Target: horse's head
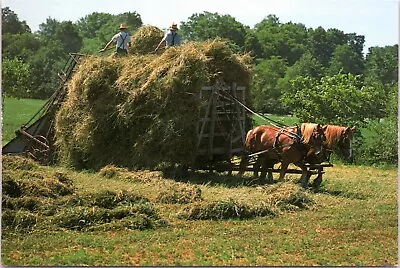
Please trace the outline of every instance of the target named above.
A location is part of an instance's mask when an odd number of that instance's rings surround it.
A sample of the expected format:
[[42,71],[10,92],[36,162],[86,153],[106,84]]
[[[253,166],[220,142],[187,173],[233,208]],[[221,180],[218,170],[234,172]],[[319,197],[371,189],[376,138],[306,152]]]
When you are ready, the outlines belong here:
[[341,135],[338,142],[338,146],[341,152],[346,159],[347,159],[351,158],[352,154],[352,143],[353,133],[355,132],[356,128],[354,127],[346,127],[348,128],[343,128]]
[[309,151],[308,151],[307,155],[313,154],[318,155],[322,152],[324,142],[325,142],[326,138],[324,132],[324,126],[323,128],[320,124],[308,123],[303,123],[301,126],[302,138],[302,142],[309,147]]

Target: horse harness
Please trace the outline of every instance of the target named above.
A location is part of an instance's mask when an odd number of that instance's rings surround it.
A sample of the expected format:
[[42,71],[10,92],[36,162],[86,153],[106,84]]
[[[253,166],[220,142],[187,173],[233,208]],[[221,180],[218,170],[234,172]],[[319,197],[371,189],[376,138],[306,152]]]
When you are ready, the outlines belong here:
[[[297,128],[297,133],[293,133],[285,129],[281,128],[277,133],[275,136],[275,140],[272,148],[271,148],[254,153],[247,155],[248,158],[258,155],[263,154],[268,152],[272,149],[279,157],[281,154],[278,150],[278,148],[290,147],[291,146],[296,143],[296,140],[299,143],[301,143],[301,132],[300,128]],[[293,143],[286,145],[279,145],[279,138],[281,134],[285,134],[290,137],[294,140]]]
[[[276,134],[275,136],[275,140],[272,148],[277,155],[281,155],[281,154],[278,150],[278,148],[290,147],[297,142],[300,143],[301,143],[301,132],[300,128],[297,127],[297,131],[296,134],[292,135],[288,135],[287,133],[291,133],[289,131],[284,129],[280,129]],[[279,137],[283,134],[285,134],[293,139],[293,141],[291,144],[285,145],[279,145]]]

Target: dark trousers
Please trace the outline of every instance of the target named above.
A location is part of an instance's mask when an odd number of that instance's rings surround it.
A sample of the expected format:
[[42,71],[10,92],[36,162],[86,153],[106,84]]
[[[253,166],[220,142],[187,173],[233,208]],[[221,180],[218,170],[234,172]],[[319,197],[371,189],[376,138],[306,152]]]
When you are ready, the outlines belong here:
[[117,48],[116,54],[119,56],[124,56],[128,54],[128,53],[127,49]]

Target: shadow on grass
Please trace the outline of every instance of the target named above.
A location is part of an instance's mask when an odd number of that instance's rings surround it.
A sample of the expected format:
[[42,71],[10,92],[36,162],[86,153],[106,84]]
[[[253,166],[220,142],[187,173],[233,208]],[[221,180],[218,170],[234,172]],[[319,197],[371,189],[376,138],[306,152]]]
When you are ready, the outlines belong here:
[[368,195],[362,193],[352,192],[340,189],[330,188],[332,187],[326,187],[326,186],[322,184],[321,186],[317,188],[313,188],[312,191],[315,193],[320,193],[329,195],[334,196],[343,197],[352,199],[365,200],[368,198]]
[[244,177],[240,178],[235,175],[230,175],[226,174],[227,172],[222,173],[216,172],[212,172],[201,170],[187,170],[182,168],[176,167],[169,167],[161,170],[163,177],[174,180],[178,182],[197,184],[202,185],[207,184],[211,186],[223,186],[229,188],[241,187],[246,186],[253,186],[264,185],[259,182],[258,178],[250,177]]

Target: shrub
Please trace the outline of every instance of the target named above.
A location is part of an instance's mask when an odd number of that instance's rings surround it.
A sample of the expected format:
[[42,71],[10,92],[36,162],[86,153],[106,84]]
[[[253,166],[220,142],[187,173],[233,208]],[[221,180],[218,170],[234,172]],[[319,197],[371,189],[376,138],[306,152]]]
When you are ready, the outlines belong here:
[[365,138],[362,147],[357,149],[356,162],[370,165],[373,164],[387,164],[395,166],[397,165],[398,157],[398,131],[397,120],[390,118],[386,118],[377,123],[372,123],[370,128],[371,132],[369,136]]

